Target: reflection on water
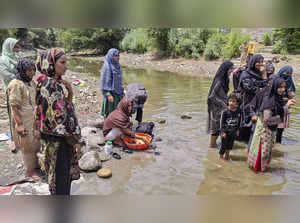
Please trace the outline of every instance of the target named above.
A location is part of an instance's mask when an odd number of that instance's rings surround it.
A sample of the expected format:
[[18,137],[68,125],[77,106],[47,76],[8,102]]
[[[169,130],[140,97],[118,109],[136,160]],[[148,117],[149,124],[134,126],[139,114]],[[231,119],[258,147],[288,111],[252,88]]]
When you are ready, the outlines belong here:
[[[155,120],[159,118],[165,118],[168,123],[156,126],[155,133],[164,140],[157,143],[161,156],[143,153],[133,154],[141,160],[136,162],[132,157],[118,164],[123,177],[115,175],[110,181],[103,182],[96,178],[92,178],[81,190],[82,193],[97,193],[101,194],[120,193],[161,195],[182,194],[188,195],[221,194],[293,194],[300,193],[300,153],[299,149],[300,141],[300,108],[292,108],[290,127],[284,133],[283,145],[277,145],[273,155],[273,159],[267,173],[261,174],[256,174],[248,168],[246,161],[247,157],[246,146],[242,143],[236,143],[235,148],[232,152],[232,162],[218,161],[218,151],[208,148],[209,137],[206,133],[206,98],[212,79],[180,76],[172,73],[147,70],[134,70],[124,69],[124,79],[126,83],[138,82],[145,86],[149,95],[144,111],[144,120]],[[82,72],[99,75],[100,63],[72,60],[70,63],[73,67],[79,65],[83,66]],[[190,114],[193,119],[183,120],[179,117],[183,114]],[[106,193],[100,187],[110,186],[114,189],[106,189]],[[118,181],[113,178],[123,178]],[[299,98],[299,90],[296,97]]]

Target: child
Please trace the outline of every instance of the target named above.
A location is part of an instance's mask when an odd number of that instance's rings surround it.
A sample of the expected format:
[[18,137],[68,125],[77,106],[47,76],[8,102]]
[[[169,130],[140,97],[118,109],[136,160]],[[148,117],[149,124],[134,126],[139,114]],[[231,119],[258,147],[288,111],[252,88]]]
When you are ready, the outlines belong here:
[[[233,93],[229,96],[228,103],[229,104],[228,108],[223,111],[221,117],[221,148],[219,153],[220,155],[220,159],[230,160],[229,159],[229,153],[233,146],[235,137],[239,135],[239,130],[241,119],[241,112],[238,107],[239,107],[239,103],[237,95]],[[225,153],[225,158],[224,156]]]

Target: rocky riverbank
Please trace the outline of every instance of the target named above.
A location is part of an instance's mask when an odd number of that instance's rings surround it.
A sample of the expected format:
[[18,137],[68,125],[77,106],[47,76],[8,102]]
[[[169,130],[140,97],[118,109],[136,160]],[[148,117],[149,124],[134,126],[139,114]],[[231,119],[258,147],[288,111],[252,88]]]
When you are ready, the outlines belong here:
[[[199,59],[172,58],[159,59],[150,53],[138,55],[139,54],[127,53],[120,53],[120,62],[122,66],[135,69],[146,69],[155,70],[163,72],[169,72],[176,73],[182,75],[195,76],[202,77],[204,76],[213,77],[222,62],[221,60],[211,61],[206,61],[203,57]],[[262,54],[265,58],[265,62],[271,60],[275,57],[278,59],[279,63],[273,63],[275,67],[275,72],[280,70],[279,69],[284,66],[287,65],[293,66],[294,70],[295,81],[300,85],[300,55],[287,55],[288,60],[284,60],[280,59],[282,55],[276,54],[271,54],[272,47],[260,45],[257,46],[258,53]],[[105,57],[101,56],[89,56],[93,52],[86,51],[79,53],[73,53],[69,55],[74,56],[79,56],[91,61],[103,61]],[[239,58],[231,59],[235,66],[239,66],[240,64]]]

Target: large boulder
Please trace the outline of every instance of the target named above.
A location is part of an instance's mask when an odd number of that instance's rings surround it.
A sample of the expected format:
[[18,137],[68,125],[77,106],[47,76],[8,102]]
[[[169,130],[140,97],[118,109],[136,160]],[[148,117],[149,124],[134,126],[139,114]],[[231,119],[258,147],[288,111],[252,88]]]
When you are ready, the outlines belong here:
[[93,119],[88,119],[88,120],[87,124],[92,127],[103,129],[104,123],[104,119],[100,117],[101,118]]
[[83,128],[82,129],[81,134],[86,145],[86,151],[95,150],[95,148],[99,148],[100,151],[100,146],[106,145],[105,144],[105,139],[102,133],[102,131],[94,127],[85,127]]
[[102,165],[101,160],[98,153],[95,151],[92,151],[85,153],[79,161],[79,166],[81,170],[88,171],[96,171],[101,168]]

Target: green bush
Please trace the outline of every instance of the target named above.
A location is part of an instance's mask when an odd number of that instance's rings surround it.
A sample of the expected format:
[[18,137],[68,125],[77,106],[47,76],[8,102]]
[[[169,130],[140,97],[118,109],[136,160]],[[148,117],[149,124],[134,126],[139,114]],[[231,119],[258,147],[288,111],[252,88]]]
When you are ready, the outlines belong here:
[[168,43],[169,41],[168,35],[169,35],[170,28],[149,28],[147,30],[149,37],[153,39],[154,47],[157,50],[156,53],[158,57],[165,57],[170,56],[170,51]]
[[212,32],[210,30],[197,28],[172,28],[169,32],[168,38],[169,40],[169,48],[171,56],[183,56],[187,58],[198,58],[203,54],[205,47],[205,43],[208,39]]
[[59,30],[58,35],[58,39],[63,45],[67,51],[75,50],[90,49],[99,49],[101,52],[101,54],[105,54],[111,48],[118,48],[120,42],[123,38],[127,30],[125,29],[120,29],[98,28],[89,28],[83,29],[71,28]]
[[222,49],[222,59],[224,60],[228,60],[234,57],[239,57],[241,53],[239,49],[239,48],[243,42],[244,41],[249,42],[250,38],[250,36],[248,35],[242,35],[241,33],[235,32],[231,32],[231,33],[227,35],[227,39],[226,43]]
[[272,41],[270,33],[269,34],[268,32],[264,34],[263,38],[263,42],[265,46],[271,46],[272,45]]
[[146,52],[151,50],[153,46],[153,39],[150,38],[146,30],[142,28],[137,28],[139,29],[135,29],[130,32],[126,34],[120,45],[121,49],[125,51],[137,53],[146,53]]
[[[292,53],[296,51],[296,50],[300,48],[300,28],[282,28],[278,29],[275,29],[273,33],[273,39],[275,40],[275,44],[273,48],[273,51],[277,53],[279,53],[281,49],[287,50],[287,52]],[[277,44],[276,46],[276,42],[277,40]]]
[[2,50],[2,45],[5,39],[9,37],[9,34],[8,29],[0,29],[0,47]]
[[281,50],[283,50],[287,51],[286,47],[285,49],[285,44],[280,40],[276,40],[272,48],[272,53],[276,54],[280,54]]
[[226,35],[219,33],[215,33],[209,38],[204,51],[204,55],[206,60],[214,60],[220,58],[222,55],[222,48],[225,46],[226,42]]

